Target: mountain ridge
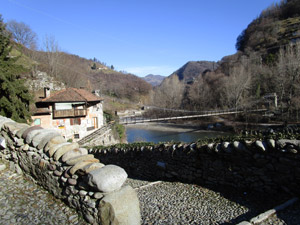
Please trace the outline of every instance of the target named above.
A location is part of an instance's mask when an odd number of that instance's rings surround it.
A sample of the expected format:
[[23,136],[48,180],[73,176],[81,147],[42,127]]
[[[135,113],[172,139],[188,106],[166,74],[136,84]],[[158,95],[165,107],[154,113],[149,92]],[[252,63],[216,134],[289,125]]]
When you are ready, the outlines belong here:
[[144,77],[141,78],[144,80],[153,86],[153,87],[158,86],[162,83],[161,82],[167,77],[160,75],[149,74]]

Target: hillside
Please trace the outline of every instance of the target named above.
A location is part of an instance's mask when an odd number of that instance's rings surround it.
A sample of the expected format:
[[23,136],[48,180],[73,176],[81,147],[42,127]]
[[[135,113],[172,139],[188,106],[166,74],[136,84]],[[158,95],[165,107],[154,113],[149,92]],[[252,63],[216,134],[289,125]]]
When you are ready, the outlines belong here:
[[144,80],[148,83],[155,87],[156,86],[160,85],[161,83],[165,78],[165,76],[157,75],[150,74],[142,78]]
[[205,72],[212,71],[214,71],[218,66],[219,65],[215,62],[207,61],[191,61],[182,66],[181,68],[174,72],[178,77],[180,81],[189,82],[193,81],[194,78],[200,75]]
[[127,99],[137,103],[142,99],[146,98],[151,89],[151,85],[135,75],[122,73],[114,70],[102,63],[96,59],[86,59],[75,55],[62,52],[53,52],[35,51],[25,48],[24,46],[16,45],[14,51],[16,55],[21,55],[20,62],[24,61],[27,66],[31,69],[32,73],[27,75],[27,78],[32,79],[36,79],[36,73],[45,72],[52,77],[55,81],[62,82],[65,86],[78,88],[83,87],[89,90],[99,89],[102,95],[106,95],[120,99]]
[[281,47],[279,46],[285,45],[291,42],[295,43],[300,40],[300,2],[297,0],[286,0],[278,4],[272,5],[263,11],[258,18],[253,20],[237,39],[236,48],[241,51],[260,51],[275,52]]

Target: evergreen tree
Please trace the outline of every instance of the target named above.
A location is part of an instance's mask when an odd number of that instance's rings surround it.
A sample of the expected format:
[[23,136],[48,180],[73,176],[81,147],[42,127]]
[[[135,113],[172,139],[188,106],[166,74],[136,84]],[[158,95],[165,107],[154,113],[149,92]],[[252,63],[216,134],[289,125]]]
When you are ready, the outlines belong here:
[[16,64],[17,57],[14,58],[9,56],[11,50],[10,35],[6,29],[1,14],[0,16],[0,115],[10,118],[18,122],[27,122],[31,117],[29,110],[29,105],[31,100],[31,96],[28,90],[24,85],[24,81],[20,79],[20,75],[26,71],[26,69],[20,65]]

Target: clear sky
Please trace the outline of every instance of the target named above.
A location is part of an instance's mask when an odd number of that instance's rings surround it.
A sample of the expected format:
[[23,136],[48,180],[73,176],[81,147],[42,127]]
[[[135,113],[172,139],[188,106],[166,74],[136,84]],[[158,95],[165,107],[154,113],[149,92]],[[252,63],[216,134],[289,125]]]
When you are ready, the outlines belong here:
[[12,19],[26,23],[38,36],[41,49],[46,35],[54,36],[60,48],[64,51],[90,59],[95,57],[108,65],[113,65],[115,69],[130,72],[139,76],[144,76],[151,73],[168,76],[187,62],[200,60],[219,61],[222,57],[235,53],[236,38],[249,23],[258,16],[262,10],[280,0],[1,0],[1,13],[5,22]]

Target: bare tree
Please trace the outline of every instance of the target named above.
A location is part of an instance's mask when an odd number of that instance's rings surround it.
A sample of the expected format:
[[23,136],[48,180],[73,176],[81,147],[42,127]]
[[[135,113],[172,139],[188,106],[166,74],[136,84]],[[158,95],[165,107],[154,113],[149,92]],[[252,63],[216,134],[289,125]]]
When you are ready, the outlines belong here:
[[230,76],[225,78],[226,79],[224,83],[224,93],[223,98],[224,96],[224,101],[228,107],[237,109],[238,108],[244,104],[251,84],[251,73],[247,60],[242,60],[244,61],[240,64],[236,66],[231,69]]
[[153,100],[153,104],[157,106],[168,108],[180,108],[183,99],[185,88],[184,82],[181,82],[176,74],[173,74],[173,75],[165,79],[158,89],[157,88],[154,94]]
[[203,76],[202,75],[198,77],[197,78],[192,85],[191,89],[190,87],[188,98],[189,97],[191,104],[192,107],[193,105],[193,110],[204,110],[208,109],[209,106],[211,106],[211,101],[213,101],[215,100],[211,98],[212,96],[210,93],[210,88],[207,83]]
[[37,47],[37,36],[35,32],[26,24],[22,22],[18,22],[14,20],[11,20],[7,22],[7,28],[12,34],[13,39],[18,43],[19,43],[31,49],[36,49]]
[[278,56],[277,69],[277,86],[279,97],[280,102],[282,107],[286,106],[290,110],[293,108],[299,109],[298,103],[299,104],[298,100],[300,96],[300,63],[299,65],[300,57],[300,42],[295,44],[291,44],[280,49]]
[[53,76],[58,77],[59,67],[61,55],[60,49],[58,43],[53,36],[46,35],[44,39],[44,50],[47,54],[47,58],[50,68],[50,72]]

